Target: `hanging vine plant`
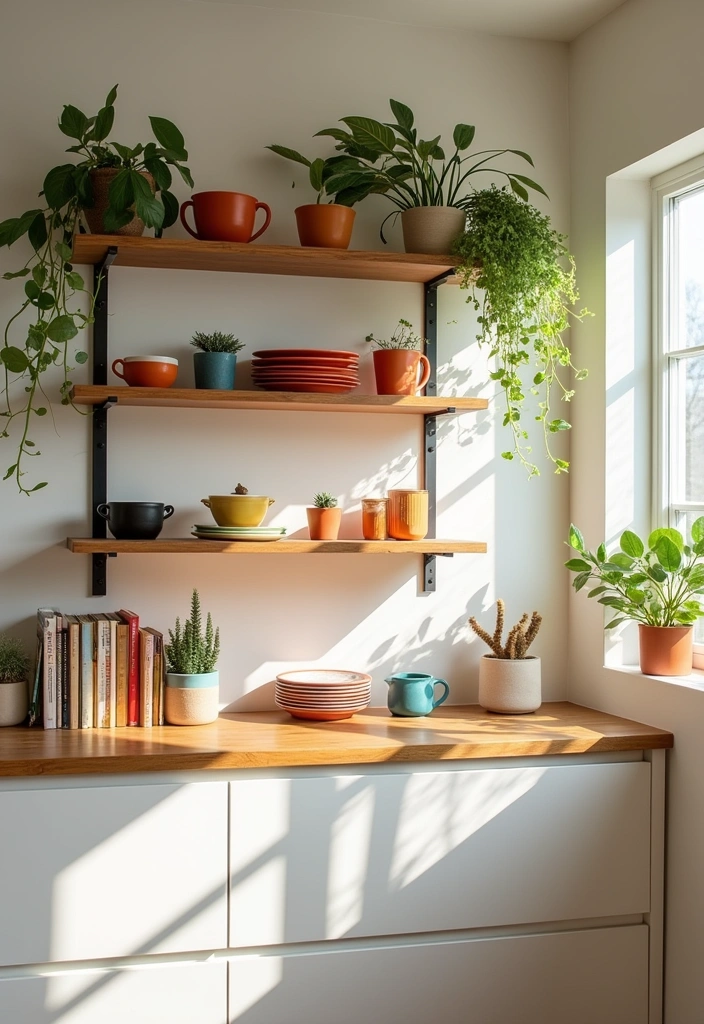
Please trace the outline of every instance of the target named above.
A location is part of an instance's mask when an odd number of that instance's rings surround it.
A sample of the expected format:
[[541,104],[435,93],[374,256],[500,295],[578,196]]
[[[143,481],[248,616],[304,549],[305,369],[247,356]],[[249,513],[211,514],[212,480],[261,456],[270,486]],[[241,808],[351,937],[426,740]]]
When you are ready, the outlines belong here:
[[42,374],[53,366],[59,367],[63,377],[59,389],[61,405],[71,404],[71,361],[80,364],[89,359],[86,350],[73,351],[70,344],[93,319],[95,297],[72,264],[73,240],[84,212],[94,207],[93,172],[109,168],[114,170],[103,220],[106,230],[117,231],[137,217],[159,234],[177,219],[179,203],[170,191],[172,165],[192,188],[193,180],[184,162],[188,157],[180,131],[165,118],[149,118],[156,141],[130,148],[107,139],[112,130],[117,86],[113,87],[97,115],[89,117],[72,105],[65,106],[58,125],[63,134],[76,141],[66,151],[81,156],[80,162],[59,165],[48,172],[44,180],[38,208],[0,223],[0,247],[9,246],[26,236],[32,250],[21,268],[4,274],[6,280],[25,278],[23,301],[5,326],[0,356],[4,380],[1,390],[5,406],[0,412],[0,438],[7,439],[16,428],[20,431],[15,460],[6,470],[3,480],[15,479],[20,492],[27,495],[48,485],[46,480],[29,487],[24,484],[26,460],[41,455],[31,435],[35,417],[44,417],[52,406],[42,384]]
[[513,448],[501,453],[505,460],[519,459],[531,477],[539,475],[524,417],[527,392],[538,399],[535,419],[541,426],[545,454],[558,474],[569,471],[569,462],[555,456],[551,448],[551,436],[571,429],[567,419],[554,415],[552,404],[555,393],[566,403],[572,399],[571,373],[577,381],[585,378],[588,370],[576,368],[563,336],[572,318],[580,320],[589,315],[587,308],[576,312],[572,309],[578,301],[574,260],[565,246],[565,237],[555,232],[548,217],[507,190],[493,187],[472,193],[465,201],[468,217],[466,230],[454,247],[460,261],[457,271],[461,286],[470,289],[468,300],[479,313],[480,332],[476,339],[490,348],[489,356],[496,358],[496,368],[490,375],[503,389],[506,405],[502,424],[512,430]]

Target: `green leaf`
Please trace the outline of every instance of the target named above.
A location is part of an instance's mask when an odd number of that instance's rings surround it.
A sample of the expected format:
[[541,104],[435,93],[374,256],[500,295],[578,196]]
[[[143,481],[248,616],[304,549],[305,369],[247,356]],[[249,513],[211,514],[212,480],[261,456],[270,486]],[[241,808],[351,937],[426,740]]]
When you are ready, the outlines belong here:
[[92,133],[94,140],[99,142],[106,139],[112,129],[114,121],[114,107],[111,105],[105,105],[98,113]]
[[22,373],[27,369],[29,362],[25,352],[17,347],[13,346],[5,346],[0,351],[0,358],[9,372],[14,373]]
[[12,464],[7,470],[5,474],[2,479],[5,481],[9,479],[14,473],[17,467],[17,464]]
[[148,182],[137,171],[129,171],[133,177],[133,183],[135,194],[135,210],[138,216],[150,227],[161,228],[164,216],[164,207],[154,195]]
[[175,223],[178,218],[179,212],[179,203],[177,199],[171,192],[165,190],[160,193],[160,197],[164,210],[163,221],[161,227],[166,228]]
[[132,160],[135,154],[135,150],[115,142],[111,143],[111,144],[124,163],[127,164]]
[[181,164],[177,164],[176,168],[184,181],[191,189],[194,188],[194,182],[191,174],[189,169]]
[[412,111],[408,106],[397,100],[390,99],[389,102],[392,112],[398,124],[409,132],[413,127],[414,121],[414,115]]
[[80,140],[89,127],[88,119],[86,115],[73,105],[65,105],[59,123],[59,127],[63,134],[71,138]]
[[379,155],[383,153],[393,154],[395,145],[395,137],[393,131],[387,126],[373,119],[357,116],[352,116],[341,119],[351,130],[355,140]]
[[430,157],[438,143],[441,137],[440,135],[432,140],[420,140],[417,145],[417,151],[422,160],[426,160]]
[[78,364],[83,364],[87,361],[88,357],[88,353],[84,351],[79,351],[75,353],[75,359]]
[[627,570],[631,568],[633,564],[633,559],[624,553],[616,553],[610,557],[610,562],[622,569],[626,569]]
[[601,543],[599,546],[596,553],[597,560],[601,563],[605,562],[607,557],[606,548],[605,544]]
[[664,583],[667,579],[667,574],[663,568],[659,565],[653,565],[647,569],[649,578],[658,583]]
[[585,551],[585,545],[584,538],[580,530],[573,524],[571,523],[569,533],[569,545],[574,549],[581,552]]
[[574,578],[573,583],[574,588],[577,593],[586,585],[590,578],[590,572],[584,572],[579,574]]
[[549,431],[553,433],[569,430],[571,429],[571,425],[563,419],[557,419],[550,420],[548,427]]
[[704,585],[704,566],[700,565],[695,565],[687,578],[687,584],[692,591],[700,590]]
[[[24,213],[21,217],[12,219],[4,222],[0,227],[0,245],[6,245],[10,246],[27,232],[39,214],[43,216],[43,212],[39,210],[32,210]],[[2,229],[9,225],[6,230]]]
[[108,208],[105,213],[103,220],[106,231],[111,232],[115,232],[120,228],[130,223],[134,218],[134,214],[131,208],[117,213]]
[[33,410],[37,416],[42,417],[46,415],[48,410],[44,407],[38,407]]
[[310,161],[297,151],[294,150],[287,147],[276,145],[270,145],[264,148],[266,148],[287,159],[298,163],[310,168],[311,166],[311,161]]
[[545,190],[537,183],[528,177],[512,172],[511,176],[530,188],[539,192],[548,198],[549,197]]
[[696,519],[692,525],[691,532],[692,540],[696,543],[704,541],[704,516]]
[[641,605],[645,603],[646,598],[646,594],[636,588],[628,588],[626,592],[629,600],[636,605]]
[[620,539],[620,546],[622,551],[633,558],[639,558],[644,554],[645,548],[641,539],[633,531],[625,530]]
[[15,272],[7,272],[3,274],[3,279],[8,280],[12,280],[17,278],[26,277],[30,272],[29,267],[25,267],[20,270]]
[[648,546],[650,550],[655,551],[658,541],[663,538],[669,539],[677,548],[680,553],[684,548],[684,541],[681,534],[677,530],[670,528],[660,528],[652,532],[648,539]]
[[317,158],[310,166],[309,177],[311,185],[316,192],[321,192],[323,187],[323,176],[324,162],[321,158]]
[[506,151],[519,156],[533,166],[535,165],[530,155],[523,151],[518,150],[514,149],[510,149]]
[[47,275],[47,268],[42,264],[37,264],[32,269],[32,278],[35,284],[41,289],[46,281]]
[[653,549],[661,566],[668,572],[675,572],[680,568],[682,556],[680,550],[670,537],[662,535],[657,540]]
[[591,571],[591,567],[589,563],[583,559],[573,558],[564,563],[567,568],[571,571],[579,572],[586,571]]
[[626,602],[621,598],[614,596],[605,596],[599,598],[598,603],[608,607],[613,607],[624,612],[626,609]]
[[40,289],[34,280],[26,282],[24,289],[26,295],[33,303],[37,299],[40,293]]
[[125,168],[118,173],[113,179],[110,185],[108,194],[110,210],[116,213],[122,213],[131,207],[134,201],[135,194],[134,189],[134,178],[141,180],[141,176],[127,168]]
[[37,484],[33,487],[29,489],[31,493],[43,488],[47,486],[47,482],[45,481],[46,482],[41,482]]
[[83,278],[79,273],[72,271],[66,274],[66,282],[70,288],[76,291],[84,289],[85,283]]
[[455,126],[453,133],[453,141],[457,149],[462,151],[468,148],[471,144],[474,138],[475,132],[475,126],[460,123]]
[[53,308],[56,303],[54,296],[50,293],[46,291],[42,291],[37,297],[36,304],[40,310],[47,310]]
[[64,343],[74,338],[78,334],[78,330],[74,323],[73,318],[67,314],[62,314],[51,321],[46,332],[48,338],[53,341],[59,343]]
[[518,182],[515,178],[509,175],[508,178],[511,188],[520,198],[526,202],[529,202],[529,195],[525,187]]
[[156,186],[159,191],[169,189],[172,183],[172,175],[167,164],[162,160],[157,157],[153,157],[144,161],[146,170],[150,172],[155,180]]
[[70,246],[63,242],[56,242],[54,247],[55,251],[60,258],[66,262],[72,258],[72,250]]
[[45,217],[43,212],[39,212],[32,221],[28,230],[28,238],[30,243],[37,252],[46,244],[48,236]]
[[607,588],[606,586],[598,586],[590,591],[587,596],[588,598],[592,598],[606,592]]
[[180,160],[186,160],[188,157],[183,136],[173,123],[165,118],[150,116],[150,121],[154,135],[160,145],[176,154],[176,158]]
[[624,622],[628,621],[628,618],[624,616],[617,616],[609,621],[604,627],[607,631],[613,629]]

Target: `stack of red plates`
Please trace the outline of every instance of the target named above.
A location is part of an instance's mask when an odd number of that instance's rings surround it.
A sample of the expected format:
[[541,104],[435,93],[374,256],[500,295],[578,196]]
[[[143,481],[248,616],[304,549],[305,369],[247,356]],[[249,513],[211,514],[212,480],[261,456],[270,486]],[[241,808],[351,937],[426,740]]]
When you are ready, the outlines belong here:
[[262,350],[254,353],[252,363],[252,379],[257,386],[265,390],[322,393],[343,393],[351,391],[359,385],[359,357],[356,353],[344,350],[335,350],[293,348]]
[[371,677],[367,674],[351,671],[319,669],[288,671],[277,676],[275,687],[275,701],[278,707],[297,718],[324,721],[335,721],[349,718],[369,705],[371,693]]

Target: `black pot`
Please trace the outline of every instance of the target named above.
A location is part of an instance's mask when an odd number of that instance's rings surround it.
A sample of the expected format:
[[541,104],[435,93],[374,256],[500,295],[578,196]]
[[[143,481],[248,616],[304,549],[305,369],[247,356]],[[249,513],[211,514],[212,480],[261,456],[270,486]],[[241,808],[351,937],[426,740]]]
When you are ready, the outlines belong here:
[[164,520],[170,517],[174,511],[174,506],[153,502],[113,502],[97,506],[96,512],[107,521],[111,533],[116,539],[135,540],[152,540],[157,538],[162,529]]

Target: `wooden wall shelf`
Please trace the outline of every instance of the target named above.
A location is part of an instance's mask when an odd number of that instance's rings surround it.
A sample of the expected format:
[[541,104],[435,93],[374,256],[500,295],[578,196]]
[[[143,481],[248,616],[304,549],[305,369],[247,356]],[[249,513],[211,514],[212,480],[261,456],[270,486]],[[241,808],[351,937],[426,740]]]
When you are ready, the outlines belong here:
[[181,388],[133,388],[122,386],[77,385],[72,390],[71,395],[75,404],[93,406],[100,405],[113,399],[117,405],[136,407],[140,406],[159,407],[315,412],[333,412],[438,415],[454,410],[460,412],[484,410],[488,407],[488,400],[469,397],[382,396],[350,393],[341,395],[288,392],[202,390]]
[[486,553],[487,543],[471,541],[427,539],[420,541],[377,541],[355,540],[320,541],[288,539],[272,542],[239,542],[208,540],[197,538],[168,538],[152,540],[118,540],[107,538],[78,538],[72,537],[67,539],[67,546],[72,553],[89,554],[109,554],[138,553],[165,554],[188,553],[253,554],[279,555],[284,554],[413,554],[440,555],[460,553]]
[[112,266],[230,272],[420,283],[427,283],[455,268],[454,257],[389,252],[311,248],[257,244],[247,244],[176,239],[132,238],[121,236],[78,234],[74,240],[73,263],[79,265],[100,265],[111,246],[119,250]]

